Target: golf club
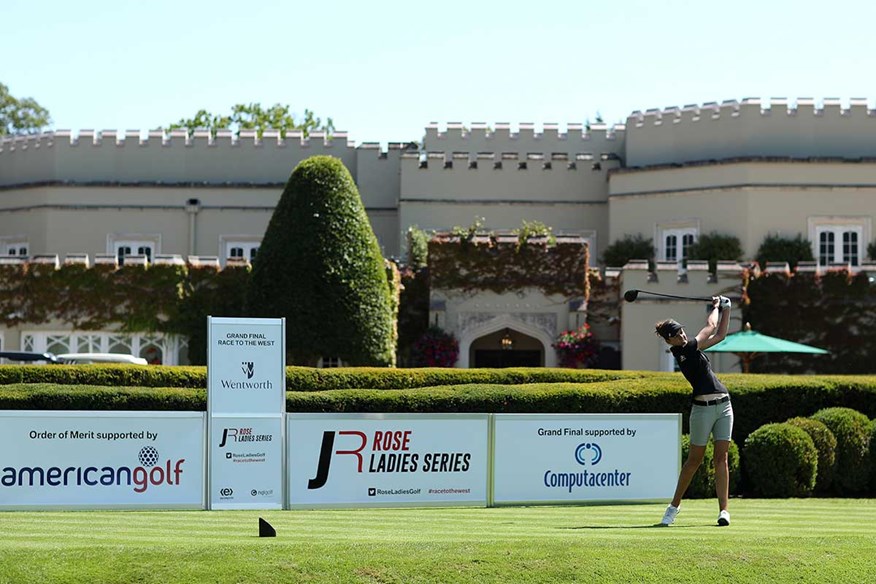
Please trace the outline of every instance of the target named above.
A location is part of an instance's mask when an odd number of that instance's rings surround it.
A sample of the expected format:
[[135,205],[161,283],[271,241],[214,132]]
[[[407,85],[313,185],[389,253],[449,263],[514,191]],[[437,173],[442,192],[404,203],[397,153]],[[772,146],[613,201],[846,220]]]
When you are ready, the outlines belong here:
[[635,302],[639,295],[640,294],[645,294],[682,300],[697,301],[711,302],[713,298],[707,297],[696,297],[667,294],[635,289],[629,289],[624,294],[624,299],[628,302]]

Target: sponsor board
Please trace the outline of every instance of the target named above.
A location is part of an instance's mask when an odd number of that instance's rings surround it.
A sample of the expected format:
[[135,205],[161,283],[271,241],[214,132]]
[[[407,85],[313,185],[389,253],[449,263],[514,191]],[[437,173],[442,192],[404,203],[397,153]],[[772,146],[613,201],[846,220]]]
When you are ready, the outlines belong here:
[[208,435],[209,478],[207,499],[211,509],[282,509],[285,498],[284,488],[285,448],[285,319],[221,318],[208,317]]
[[486,505],[488,477],[488,414],[287,414],[288,461],[287,474],[290,507],[344,506],[449,505]]
[[5,445],[0,468],[0,508],[184,508],[203,509],[205,502],[204,414],[199,412],[82,412],[0,411],[0,443]]
[[210,317],[208,326],[209,334],[208,375],[208,409],[211,414],[283,413],[285,409],[285,349],[284,334],[285,324],[283,319],[263,319],[217,318]]
[[283,507],[283,463],[283,419],[276,417],[215,417],[212,422],[210,442],[210,463],[211,471],[210,500],[212,509],[278,509]]
[[667,499],[673,495],[680,467],[681,414],[586,414],[574,415],[496,414],[494,418],[493,502],[497,504],[643,500]]

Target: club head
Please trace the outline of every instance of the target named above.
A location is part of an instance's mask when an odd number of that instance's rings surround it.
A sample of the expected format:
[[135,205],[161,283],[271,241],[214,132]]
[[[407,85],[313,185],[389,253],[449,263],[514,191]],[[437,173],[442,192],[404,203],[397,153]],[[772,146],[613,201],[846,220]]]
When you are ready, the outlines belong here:
[[635,289],[629,289],[631,290],[627,290],[624,294],[624,297],[625,301],[630,302],[634,302],[637,298],[639,291]]

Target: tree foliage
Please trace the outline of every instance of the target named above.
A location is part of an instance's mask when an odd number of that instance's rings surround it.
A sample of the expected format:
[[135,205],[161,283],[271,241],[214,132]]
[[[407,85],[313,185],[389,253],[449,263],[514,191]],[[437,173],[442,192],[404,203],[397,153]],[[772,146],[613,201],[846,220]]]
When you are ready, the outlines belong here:
[[306,138],[312,131],[324,131],[331,135],[335,129],[332,118],[327,118],[325,123],[310,110],[305,108],[303,117],[298,118],[291,112],[289,105],[275,104],[267,108],[262,107],[259,102],[246,104],[235,104],[228,115],[217,114],[201,109],[192,118],[182,118],[178,122],[169,125],[169,129],[187,129],[190,133],[197,129],[208,129],[214,134],[221,129],[230,129],[238,133],[242,130],[256,130],[259,137],[267,130],[279,130],[283,138],[288,131],[300,130]]
[[397,352],[399,366],[413,366],[414,361],[412,350],[415,342],[425,333],[429,326],[429,318],[430,300],[429,295],[430,287],[429,270],[425,266],[415,270],[410,265],[401,267],[401,288],[397,327],[398,331],[398,343]]
[[408,267],[415,271],[419,270],[427,266],[428,260],[428,245],[429,235],[424,231],[415,225],[408,228],[407,235],[407,263]]
[[326,156],[316,156],[302,161],[293,171],[272,216],[253,265],[252,279],[246,296],[246,312],[253,316],[287,318],[287,358],[290,364],[314,364],[321,357],[338,357],[352,366],[386,366],[394,363],[392,306],[383,259],[354,181],[340,160]]
[[794,238],[786,238],[777,234],[767,236],[761,244],[756,255],[756,259],[761,268],[765,268],[768,262],[788,262],[790,270],[795,270],[800,261],[814,261],[810,242],[799,234]]
[[51,124],[49,112],[32,98],[16,98],[10,94],[7,86],[0,82],[0,136],[8,134],[20,134],[37,133]]
[[716,232],[701,235],[697,241],[690,247],[688,259],[695,260],[707,260],[709,263],[709,270],[714,273],[717,268],[717,261],[722,260],[742,260],[742,250],[740,241],[736,236],[720,234]]
[[649,265],[653,263],[655,252],[652,239],[647,239],[640,234],[634,235],[626,234],[623,239],[618,240],[607,246],[603,252],[603,261],[606,266],[615,267],[621,267],[627,264],[630,260],[639,259],[648,259]]

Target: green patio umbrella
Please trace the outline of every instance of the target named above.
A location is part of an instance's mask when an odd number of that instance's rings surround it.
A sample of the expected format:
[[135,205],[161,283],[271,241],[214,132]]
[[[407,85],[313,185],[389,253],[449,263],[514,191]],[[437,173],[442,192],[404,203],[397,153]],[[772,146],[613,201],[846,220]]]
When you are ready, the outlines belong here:
[[707,349],[706,352],[732,353],[740,358],[743,372],[747,374],[750,370],[750,364],[752,359],[762,353],[795,353],[818,354],[829,354],[826,350],[762,334],[752,330],[750,324],[746,323],[743,331],[730,334],[721,342]]

